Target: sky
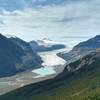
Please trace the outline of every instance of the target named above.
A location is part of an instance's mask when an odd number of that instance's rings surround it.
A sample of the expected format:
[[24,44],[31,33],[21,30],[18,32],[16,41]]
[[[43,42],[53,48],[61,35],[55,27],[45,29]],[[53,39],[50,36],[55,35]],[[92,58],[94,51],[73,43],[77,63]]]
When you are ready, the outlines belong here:
[[67,45],[71,45],[72,46],[80,42],[88,39],[96,35],[100,34],[100,0],[0,0],[0,32],[5,35],[8,34],[17,36],[27,41],[35,40],[45,38],[49,38],[53,40],[60,41],[67,43]]

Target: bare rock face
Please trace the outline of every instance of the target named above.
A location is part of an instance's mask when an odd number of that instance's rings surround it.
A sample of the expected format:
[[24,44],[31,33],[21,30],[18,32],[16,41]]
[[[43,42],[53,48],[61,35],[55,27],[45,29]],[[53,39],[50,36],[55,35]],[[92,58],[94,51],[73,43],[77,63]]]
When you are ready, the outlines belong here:
[[[97,62],[99,63],[98,66],[100,64],[99,60],[100,62],[100,51],[96,52],[98,51],[94,52],[93,52],[85,56],[74,62],[69,64],[69,65],[66,66],[65,71],[67,68],[68,71],[73,72],[77,71],[78,70],[86,68]],[[69,69],[70,69],[70,70],[69,71]]]

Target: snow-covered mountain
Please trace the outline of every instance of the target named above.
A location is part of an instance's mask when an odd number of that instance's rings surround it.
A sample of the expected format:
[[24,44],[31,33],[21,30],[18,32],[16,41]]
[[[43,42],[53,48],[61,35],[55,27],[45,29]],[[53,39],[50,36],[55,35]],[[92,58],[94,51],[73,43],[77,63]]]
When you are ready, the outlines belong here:
[[37,40],[38,44],[43,45],[50,45],[61,44],[61,43],[51,40],[47,38],[43,38],[42,40]]
[[14,35],[7,34],[3,35],[7,38],[18,38]]
[[66,46],[64,44],[50,40],[51,39],[43,38],[45,39],[35,41],[31,41],[30,44],[32,48],[33,49],[37,51],[38,52],[42,52],[55,50],[65,48]]

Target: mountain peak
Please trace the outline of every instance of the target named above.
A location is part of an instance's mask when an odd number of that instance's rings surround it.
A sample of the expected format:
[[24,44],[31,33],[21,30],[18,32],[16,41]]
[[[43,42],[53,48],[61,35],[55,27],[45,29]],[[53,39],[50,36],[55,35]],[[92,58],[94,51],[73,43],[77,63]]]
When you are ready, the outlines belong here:
[[44,44],[43,45],[45,44],[46,45],[50,44],[49,45],[61,44],[61,43],[51,40],[47,38],[44,38],[41,40],[36,41],[40,44]]
[[7,38],[18,38],[14,35],[7,34],[3,35]]

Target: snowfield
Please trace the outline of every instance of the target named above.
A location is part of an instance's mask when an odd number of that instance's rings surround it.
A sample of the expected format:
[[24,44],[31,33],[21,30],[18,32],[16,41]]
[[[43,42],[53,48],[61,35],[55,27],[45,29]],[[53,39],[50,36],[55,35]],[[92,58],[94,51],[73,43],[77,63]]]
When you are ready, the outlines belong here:
[[45,38],[41,40],[38,40],[38,44],[39,42],[41,46],[41,44],[44,45],[50,45],[61,44],[60,42],[53,41],[49,39]]
[[67,62],[66,61],[59,57],[55,54],[45,54],[47,55],[43,55],[41,56],[43,61],[44,61],[42,65],[45,66],[51,66],[51,67],[59,65],[63,65]]
[[64,65],[66,62],[64,59],[58,56],[57,57],[57,53],[66,51],[67,52],[71,51],[70,50],[66,48],[62,49],[51,51],[40,53],[39,54],[43,61],[42,65],[45,67],[47,66],[48,68],[48,66],[52,67],[60,65]]

